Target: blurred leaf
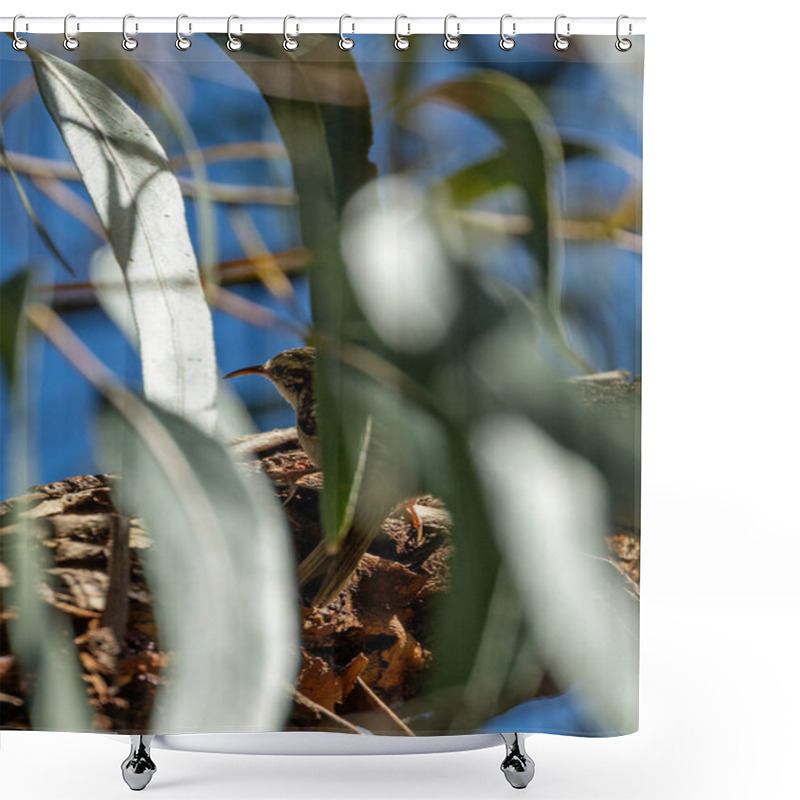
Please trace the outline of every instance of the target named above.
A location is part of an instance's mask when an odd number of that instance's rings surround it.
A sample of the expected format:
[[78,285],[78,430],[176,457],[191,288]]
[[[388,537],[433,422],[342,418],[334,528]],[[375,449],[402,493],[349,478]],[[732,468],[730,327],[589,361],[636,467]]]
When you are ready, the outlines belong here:
[[446,188],[456,202],[461,205],[467,205],[486,195],[499,190],[515,183],[515,173],[513,165],[508,155],[504,153],[469,165],[461,170],[448,176],[440,182],[440,187]]
[[[144,562],[152,583],[159,629],[168,648],[176,653],[152,728],[159,732],[262,731],[282,727],[289,699],[287,688],[295,678],[298,628],[293,584],[294,561],[289,549],[285,518],[275,502],[269,481],[262,475],[242,476],[226,447],[194,425],[156,405],[112,387],[101,415],[101,449],[104,466],[123,476],[115,491],[115,500],[127,514],[142,516],[156,548]],[[225,398],[223,414],[240,414],[230,397]]]
[[400,176],[392,176],[373,181],[361,188],[348,205],[344,216],[341,248],[346,261],[351,286],[369,322],[384,342],[395,350],[417,352],[431,350],[441,342],[458,312],[460,298],[459,283],[434,223],[437,208],[413,182]]
[[610,532],[606,489],[601,475],[583,459],[557,446],[549,437],[522,416],[497,415],[478,425],[471,438],[473,455],[484,483],[496,538],[537,643],[559,684],[576,690],[603,730],[621,734],[636,731],[638,699],[638,607],[624,590],[618,577],[605,561],[604,536]]
[[[6,522],[16,528],[18,541],[7,558],[15,583],[8,589],[9,609],[14,608],[14,614],[8,619],[8,631],[12,651],[19,660],[25,675],[36,677],[29,684],[32,726],[36,730],[86,732],[92,731],[92,715],[76,647],[72,641],[74,634],[71,618],[63,611],[55,609],[43,601],[40,588],[47,570],[53,566],[50,551],[42,546],[43,533],[40,522],[12,511]],[[24,421],[17,415],[15,423]]]
[[[373,136],[369,98],[351,53],[340,50],[336,37],[309,34],[303,37],[303,47],[292,53],[283,49],[283,37],[271,35],[256,37],[248,48],[229,54],[254,81],[269,107],[289,156],[298,200],[298,209],[303,243],[311,251],[311,303],[318,351],[316,385],[319,405],[322,469],[326,479],[321,503],[323,526],[328,538],[336,537],[346,517],[359,457],[359,442],[367,418],[354,415],[340,377],[340,343],[362,340],[368,327],[354,299],[340,251],[340,216],[348,200],[362,186],[376,176],[376,167],[368,158]],[[214,35],[214,40],[223,48],[227,37]]]
[[[0,563],[6,562],[14,578],[13,584],[5,589],[8,608],[14,610],[8,619],[8,633],[12,651],[19,660],[24,675],[35,676],[35,681],[29,681],[31,716],[33,727],[40,730],[91,731],[92,717],[85,685],[80,678],[81,669],[72,639],[74,634],[69,616],[44,602],[41,595],[41,586],[49,568],[53,566],[49,548],[43,548],[41,523],[28,517],[24,503],[12,507],[5,524],[17,529],[17,544],[4,552],[7,537],[0,537]],[[13,493],[22,495],[32,483],[36,468],[35,448],[30,416],[33,405],[29,396],[23,359],[28,353],[27,321],[25,315],[27,295],[33,281],[33,271],[25,268],[0,285],[0,354],[9,386],[7,411],[10,420],[3,444],[5,466],[9,467],[8,482]]]
[[0,286],[0,356],[6,377],[10,385],[14,384],[17,374],[19,351],[18,343],[22,327],[24,323],[24,312],[26,296],[30,285],[32,276],[30,270],[22,270],[3,282]]
[[47,53],[28,48],[36,78],[47,109],[59,129],[87,188],[126,280],[139,333],[146,396],[210,428],[214,424],[217,374],[210,312],[206,304],[185,219],[185,211],[178,183],[170,170],[162,146],[142,120],[117,95],[97,79],[73,65]]

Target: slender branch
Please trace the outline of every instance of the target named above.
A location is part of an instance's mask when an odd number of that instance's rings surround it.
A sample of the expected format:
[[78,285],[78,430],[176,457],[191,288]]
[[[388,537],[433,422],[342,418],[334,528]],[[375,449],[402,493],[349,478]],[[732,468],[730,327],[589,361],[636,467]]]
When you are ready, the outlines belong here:
[[312,700],[298,690],[294,688],[294,695],[295,701],[302,705],[307,707],[353,733],[364,735],[364,731],[359,728],[337,714]]
[[295,426],[290,428],[280,429],[237,437],[229,442],[231,448],[235,456],[240,457],[266,454],[284,445],[297,442],[297,434]]
[[55,203],[101,238],[106,239],[106,233],[94,208],[62,181],[54,178],[33,177],[34,185]]
[[376,708],[383,713],[401,730],[409,736],[414,736],[416,735],[395,713],[366,683],[360,676],[355,680],[357,684]]
[[241,296],[206,282],[204,286],[208,302],[223,311],[254,326],[263,327],[281,327],[301,339],[306,339],[308,335],[308,327],[300,327],[270,310]]
[[[97,303],[94,284],[87,281],[78,281],[68,283],[44,284],[34,287],[33,291],[40,296],[53,299],[52,305],[54,309],[71,310],[86,307],[95,307]],[[236,259],[220,263],[215,267],[221,276],[220,285],[225,286],[248,283],[258,279],[261,257]],[[303,248],[295,248],[268,256],[288,277],[305,274],[309,261],[308,251]]]
[[37,93],[36,83],[33,74],[31,74],[10,88],[0,100],[0,118],[6,119],[18,108]]
[[28,318],[59,350],[67,359],[90,383],[99,388],[118,387],[118,381],[113,374],[50,307],[37,303],[31,303],[26,309]]
[[[265,159],[284,159],[288,157],[283,143],[263,141],[250,141],[252,142],[228,143],[216,145],[196,150],[196,154],[201,156],[206,164],[236,160]],[[169,161],[173,169],[178,170],[186,168],[189,164],[190,157],[195,154],[173,156]]]
[[[292,206],[296,203],[296,195],[293,189],[285,187],[252,186],[207,182],[208,195],[211,200],[225,204],[244,204],[249,203],[265,205]],[[12,152],[6,152],[0,159],[0,166],[32,177],[51,178],[72,182],[82,181],[78,171],[72,164],[45,158]],[[194,197],[202,194],[202,189],[195,180],[182,176],[176,177],[184,195]]]

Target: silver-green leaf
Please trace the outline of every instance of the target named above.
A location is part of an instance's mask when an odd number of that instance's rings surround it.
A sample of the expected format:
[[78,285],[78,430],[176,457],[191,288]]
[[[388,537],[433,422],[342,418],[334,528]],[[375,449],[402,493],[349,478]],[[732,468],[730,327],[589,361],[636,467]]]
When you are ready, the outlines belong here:
[[125,513],[142,517],[152,539],[154,551],[144,562],[152,588],[160,638],[173,655],[150,729],[160,733],[276,730],[284,724],[296,670],[298,623],[292,576],[294,567],[285,520],[268,480],[261,475],[244,476],[223,444],[183,418],[113,387],[101,415],[100,437],[103,466],[121,474],[114,501]]
[[637,730],[638,686],[638,608],[601,554],[609,523],[606,485],[600,473],[583,458],[563,448],[522,415],[498,415],[484,420],[471,436],[471,446],[486,492],[495,535],[540,652],[552,666],[557,682],[573,688],[582,697],[587,713],[609,732],[628,733]]
[[29,51],[41,95],[70,152],[106,232],[115,257],[124,274],[139,334],[146,397],[210,429],[215,423],[217,372],[211,319],[188,232],[183,201],[177,179],[170,169],[162,145],[141,118],[104,83],[76,66],[32,47]]

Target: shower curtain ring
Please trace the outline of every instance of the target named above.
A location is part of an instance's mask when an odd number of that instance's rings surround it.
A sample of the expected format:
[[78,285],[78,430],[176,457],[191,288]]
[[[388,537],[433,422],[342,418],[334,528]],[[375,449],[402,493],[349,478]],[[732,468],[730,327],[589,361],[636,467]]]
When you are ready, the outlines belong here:
[[[228,16],[227,27],[227,32],[228,40],[226,44],[227,49],[232,52],[240,50],[242,46],[242,40],[233,36],[231,31],[232,25],[232,21],[240,18],[235,15]],[[242,30],[242,26],[240,24],[240,34]]]
[[[459,46],[460,42],[458,38],[460,34],[460,22],[459,22],[456,14],[449,14],[445,17],[444,24],[444,37],[443,46],[450,51],[456,50]],[[451,19],[456,19],[456,35],[452,36],[448,31],[448,24]]]
[[[64,19],[64,36],[63,47],[69,51],[73,51],[78,48],[79,44],[78,39],[69,34],[68,28],[69,20],[76,18],[76,14],[67,14]],[[80,30],[79,23],[76,23],[76,32]]]
[[[616,29],[616,35],[617,39],[615,43],[616,49],[621,52],[626,52],[631,49],[632,43],[630,39],[621,37],[621,21],[624,19],[629,20],[628,15],[621,15],[617,18]],[[628,21],[628,35],[632,35],[632,24]]]
[[569,40],[568,38],[571,34],[571,26],[569,21],[567,22],[566,29],[566,37],[559,33],[559,21],[562,19],[567,19],[567,15],[560,14],[555,17],[554,28],[554,36],[555,34],[554,45],[555,49],[561,51],[566,50],[569,46]]
[[[123,18],[122,25],[122,37],[121,47],[127,51],[132,51],[136,49],[138,45],[138,40],[135,38],[128,35],[127,30],[127,23],[129,19],[135,19],[134,15],[130,14],[126,14]],[[135,23],[134,28],[138,32],[138,23]]]
[[[406,15],[402,14],[395,17],[395,39],[394,46],[399,51],[403,51],[408,49],[410,45],[409,39],[399,34],[399,21],[402,19],[409,19]],[[407,22],[407,31],[406,36],[410,36],[410,23]]]
[[[13,38],[12,45],[16,51],[23,51],[29,46],[29,42],[25,39],[19,36],[18,29],[18,20],[27,18],[23,15],[19,14],[14,16],[12,26]],[[27,29],[27,22],[26,24],[26,31]]]
[[512,37],[504,33],[504,26],[505,20],[512,18],[512,14],[503,14],[500,19],[500,40],[499,45],[502,50],[508,51],[513,49],[516,43],[513,37],[516,33],[516,23],[512,21]]
[[[344,36],[343,29],[343,24],[345,19],[353,19],[350,15],[345,14],[340,17],[339,24],[339,34],[340,38],[338,44],[341,49],[346,51],[352,49],[355,43],[353,39]],[[355,24],[351,22],[351,32],[355,32]]]
[[[188,50],[191,46],[191,40],[181,34],[181,20],[188,18],[188,14],[179,14],[176,19],[176,40],[175,44],[176,48],[183,51]],[[191,32],[191,22],[189,25],[189,32]]]
[[292,15],[288,15],[284,18],[283,29],[284,40],[283,45],[284,49],[288,51],[293,51],[297,49],[298,43],[296,36],[299,32],[299,25],[296,24],[296,31],[295,38],[288,33],[288,24],[289,20],[296,20],[296,17]]

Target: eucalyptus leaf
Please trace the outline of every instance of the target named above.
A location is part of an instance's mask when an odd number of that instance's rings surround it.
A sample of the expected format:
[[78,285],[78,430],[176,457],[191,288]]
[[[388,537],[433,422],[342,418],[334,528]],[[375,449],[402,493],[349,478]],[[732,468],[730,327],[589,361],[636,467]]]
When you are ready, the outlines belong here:
[[293,584],[293,558],[289,550],[285,518],[275,502],[270,482],[262,475],[243,476],[225,446],[194,425],[159,406],[115,388],[107,390],[108,400],[101,413],[100,436],[103,465],[123,477],[115,490],[115,501],[126,514],[141,516],[153,540],[153,550],[144,561],[151,582],[160,636],[174,656],[151,729],[160,733],[275,730],[283,725],[296,668],[298,628]]
[[163,147],[141,118],[106,85],[76,66],[47,53],[28,48],[42,98],[70,152],[106,232],[117,261],[123,269],[139,334],[146,397],[211,429],[215,423],[217,372],[211,321],[186,223],[184,204],[176,177],[170,170]]
[[[342,211],[357,189],[376,177],[376,167],[368,157],[373,138],[370,101],[352,53],[340,50],[336,37],[311,34],[303,36],[303,48],[290,53],[283,48],[283,37],[270,35],[258,37],[245,49],[227,53],[256,84],[268,106],[289,155],[298,202],[298,210],[303,243],[311,252],[310,280],[312,312],[318,349],[316,384],[319,407],[319,433],[322,446],[322,470],[326,477],[321,506],[323,526],[328,541],[336,540],[346,518],[360,454],[359,443],[367,419],[347,413],[351,401],[342,390],[340,352],[343,343],[361,340],[368,326],[352,292],[340,250],[340,224]],[[225,46],[226,36],[212,35],[221,48]]]
[[397,175],[372,181],[358,191],[345,210],[342,232],[342,247],[352,287],[371,325],[384,341],[394,349],[416,352],[433,349],[440,343],[457,313],[460,300],[458,281],[431,218],[435,212],[424,193],[409,180]]
[[[41,522],[30,517],[24,504],[13,505],[3,524],[16,531],[16,543],[5,551],[10,536],[0,537],[0,563],[7,563],[14,582],[3,590],[4,600],[13,611],[8,620],[8,631],[12,652],[17,656],[24,674],[37,676],[31,687],[31,719],[35,728],[42,730],[91,730],[91,713],[86,694],[86,686],[80,678],[80,663],[72,639],[74,634],[68,614],[44,602],[41,595],[43,577],[52,565],[51,550],[42,545],[43,532]],[[30,392],[23,361],[30,356],[31,339],[28,334],[25,310],[33,276],[31,269],[23,269],[0,284],[0,354],[8,386],[7,392],[9,424],[4,443],[4,467],[10,467],[9,484],[15,494],[22,495],[33,482],[36,471],[36,451],[32,436]]]
[[471,437],[473,455],[484,485],[495,536],[539,648],[560,685],[574,688],[603,729],[611,733],[630,733],[637,728],[638,688],[638,607],[622,587],[622,581],[603,557],[605,536],[610,533],[607,491],[602,476],[588,462],[559,446],[525,417],[506,414],[490,417],[477,426]]
[[457,205],[465,206],[485,196],[515,183],[515,172],[513,163],[507,153],[501,153],[490,157],[482,161],[471,164],[441,180],[437,188],[447,190]]
[[41,596],[43,576],[52,565],[51,552],[40,543],[45,536],[40,521],[28,518],[24,512],[8,515],[7,524],[15,527],[18,542],[11,550],[8,562],[15,580],[14,585],[5,590],[9,609],[15,609],[8,622],[8,632],[12,650],[26,674],[37,677],[31,688],[31,718],[34,729],[53,731],[92,731],[92,715],[85,684],[81,679],[81,667],[73,640],[74,632],[68,614],[45,603]]

